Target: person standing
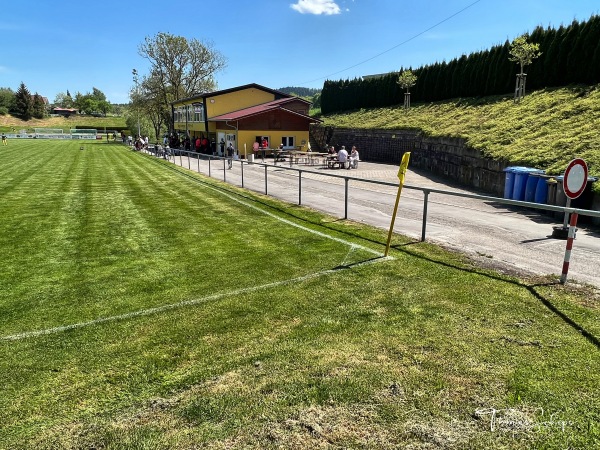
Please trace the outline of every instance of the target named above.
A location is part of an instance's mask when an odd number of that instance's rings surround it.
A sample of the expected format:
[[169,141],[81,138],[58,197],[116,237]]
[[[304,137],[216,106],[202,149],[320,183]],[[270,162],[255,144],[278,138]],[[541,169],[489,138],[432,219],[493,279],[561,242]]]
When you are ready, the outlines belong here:
[[2,142],[2,144],[5,146],[7,146],[7,137],[5,133],[3,131],[2,133],[2,138],[1,136]]
[[221,138],[221,140],[219,144],[220,148],[220,152],[219,156],[225,156],[225,142],[223,138]]
[[234,151],[235,151],[231,141],[229,144],[227,148],[227,155],[228,165],[228,169],[232,169]]

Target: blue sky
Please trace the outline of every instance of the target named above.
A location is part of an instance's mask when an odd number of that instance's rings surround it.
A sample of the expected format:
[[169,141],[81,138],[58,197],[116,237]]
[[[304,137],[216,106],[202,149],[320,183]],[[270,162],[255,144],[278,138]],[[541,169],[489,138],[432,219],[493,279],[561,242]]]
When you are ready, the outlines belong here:
[[21,0],[2,5],[0,16],[0,86],[16,90],[22,81],[32,93],[36,92],[53,100],[58,92],[91,92],[94,86],[104,92],[111,103],[126,103],[133,83],[131,71],[135,67],[141,75],[148,74],[148,63],[137,52],[145,37],[165,32],[210,43],[227,59],[227,68],[216,76],[219,90],[255,82],[274,89],[289,86],[321,87],[326,79],[337,80],[397,70],[401,67],[417,67],[486,49],[534,29],[537,25],[557,27],[575,20],[583,21],[600,12],[600,0],[217,0],[157,2],[153,0],[53,1]]

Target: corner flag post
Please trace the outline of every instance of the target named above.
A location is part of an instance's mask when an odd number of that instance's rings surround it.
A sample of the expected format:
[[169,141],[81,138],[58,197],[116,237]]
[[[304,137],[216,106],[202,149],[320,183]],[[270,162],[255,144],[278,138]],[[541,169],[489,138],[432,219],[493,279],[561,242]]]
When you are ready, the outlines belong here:
[[404,182],[405,176],[409,161],[410,157],[410,152],[407,152],[403,155],[398,174],[399,181],[399,185],[396,199],[387,240],[384,256],[388,256],[392,235],[396,216],[400,198]]

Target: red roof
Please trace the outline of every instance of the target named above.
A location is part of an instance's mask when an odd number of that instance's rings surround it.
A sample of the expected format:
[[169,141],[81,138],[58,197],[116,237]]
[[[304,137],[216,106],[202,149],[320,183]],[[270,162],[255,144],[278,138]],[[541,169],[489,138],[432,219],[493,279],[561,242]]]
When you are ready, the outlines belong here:
[[308,119],[314,122],[319,122],[319,120],[298,112],[284,108],[283,105],[298,100],[304,101],[296,97],[287,98],[276,100],[262,104],[224,114],[222,115],[209,118],[210,121],[238,120],[280,109],[292,114],[295,114]]

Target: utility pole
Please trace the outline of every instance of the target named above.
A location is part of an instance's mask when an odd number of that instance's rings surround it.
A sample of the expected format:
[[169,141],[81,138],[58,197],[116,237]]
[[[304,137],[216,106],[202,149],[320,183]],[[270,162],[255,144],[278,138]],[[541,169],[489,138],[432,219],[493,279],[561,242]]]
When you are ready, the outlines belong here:
[[[138,73],[136,69],[135,68],[132,70],[133,80],[136,86],[136,95],[140,94],[139,93],[138,74]],[[136,108],[137,112],[137,117],[138,133],[138,137],[141,137],[140,123],[139,112],[139,108]]]

